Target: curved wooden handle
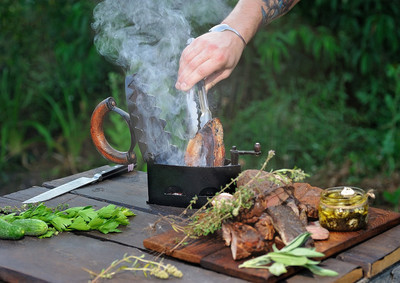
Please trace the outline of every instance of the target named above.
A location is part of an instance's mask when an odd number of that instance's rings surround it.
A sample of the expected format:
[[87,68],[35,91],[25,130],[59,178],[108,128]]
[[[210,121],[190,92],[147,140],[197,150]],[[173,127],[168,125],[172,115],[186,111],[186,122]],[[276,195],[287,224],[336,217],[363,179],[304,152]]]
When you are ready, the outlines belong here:
[[115,149],[110,145],[106,139],[103,128],[104,119],[107,114],[112,111],[117,113],[122,116],[129,126],[130,124],[130,119],[128,114],[124,111],[117,107],[115,101],[112,97],[108,97],[98,104],[92,114],[91,121],[91,125],[90,130],[92,139],[96,148],[103,157],[110,161],[114,163],[121,164],[136,164],[136,156],[133,150],[135,143],[134,137],[131,130],[131,149],[127,152],[122,152]]

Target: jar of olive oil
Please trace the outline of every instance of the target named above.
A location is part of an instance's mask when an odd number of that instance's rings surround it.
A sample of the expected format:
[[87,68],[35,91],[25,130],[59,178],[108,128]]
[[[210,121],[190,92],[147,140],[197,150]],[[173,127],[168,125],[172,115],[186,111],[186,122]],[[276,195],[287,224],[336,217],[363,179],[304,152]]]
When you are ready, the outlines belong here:
[[322,191],[318,210],[319,214],[319,221],[321,226],[326,228],[331,231],[355,231],[366,227],[368,220],[368,210],[369,206],[368,201],[369,196],[374,197],[371,191],[367,193],[363,190],[355,187],[342,186],[338,187],[329,188],[323,191]]

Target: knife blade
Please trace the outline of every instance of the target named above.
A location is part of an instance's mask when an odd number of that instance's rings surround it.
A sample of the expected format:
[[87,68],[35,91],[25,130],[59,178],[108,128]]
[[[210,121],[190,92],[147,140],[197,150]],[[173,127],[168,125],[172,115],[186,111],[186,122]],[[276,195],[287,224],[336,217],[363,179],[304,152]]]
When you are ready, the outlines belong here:
[[65,184],[61,185],[43,193],[29,199],[22,203],[34,203],[48,200],[66,193],[89,184],[92,184],[117,175],[131,171],[132,171],[134,166],[130,165],[116,165],[111,168],[96,174],[92,178],[86,177],[81,177]]

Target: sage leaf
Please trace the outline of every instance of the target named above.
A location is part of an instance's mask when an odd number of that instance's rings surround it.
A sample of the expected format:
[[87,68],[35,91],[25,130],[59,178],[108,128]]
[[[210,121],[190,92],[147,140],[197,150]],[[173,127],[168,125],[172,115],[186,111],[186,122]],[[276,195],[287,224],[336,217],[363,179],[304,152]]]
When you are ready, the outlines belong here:
[[315,248],[308,248],[298,247],[300,248],[296,248],[290,251],[290,254],[299,256],[314,257],[324,257],[324,254],[316,251]]
[[289,254],[277,252],[272,252],[267,255],[273,260],[273,261],[282,263],[286,265],[287,266],[301,266],[306,265],[308,260],[307,257],[303,256],[296,256]]
[[316,265],[308,265],[308,264],[304,266],[307,268],[313,273],[320,276],[336,276],[339,274],[336,271],[328,269],[325,269]]
[[239,265],[239,268],[258,268],[258,266],[262,266],[271,263],[271,259],[268,257],[268,253],[267,255],[260,256],[256,258],[248,260]]
[[[239,268],[266,268],[274,275],[278,276],[283,273],[287,272],[286,267],[291,266],[299,266],[307,268],[314,273],[321,276],[337,276],[338,272],[331,270],[322,268],[317,265],[321,262],[309,259],[309,257],[324,257],[324,254],[316,251],[315,248],[307,248],[301,247],[311,234],[307,232],[297,237],[285,247],[280,250],[276,248],[275,244],[272,246],[273,252],[248,260],[239,265]],[[272,261],[272,265],[268,266]]]
[[287,245],[279,251],[285,252],[290,251],[303,245],[308,238],[312,234],[308,232],[304,232],[298,236]]
[[287,270],[285,266],[285,264],[277,262],[276,262],[272,264],[268,269],[270,273],[276,276],[278,276],[287,272]]

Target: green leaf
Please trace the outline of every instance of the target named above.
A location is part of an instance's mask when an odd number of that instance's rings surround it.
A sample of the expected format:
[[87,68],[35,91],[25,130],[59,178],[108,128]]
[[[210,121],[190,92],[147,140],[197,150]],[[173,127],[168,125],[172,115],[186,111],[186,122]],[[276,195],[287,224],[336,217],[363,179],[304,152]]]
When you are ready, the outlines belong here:
[[43,238],[49,238],[53,236],[53,235],[57,235],[58,233],[58,232],[55,228],[51,227],[52,228],[49,228],[45,234],[39,236],[38,238],[42,239]]
[[82,217],[86,222],[88,222],[92,219],[96,218],[98,214],[92,207],[87,207],[82,210],[78,211],[78,215]]
[[62,231],[66,231],[67,226],[69,226],[72,222],[72,220],[71,219],[58,216],[56,217],[54,217],[50,222],[55,228],[56,229],[61,232]]
[[65,215],[63,216],[71,217],[69,218],[75,217],[80,213],[86,210],[91,211],[89,210],[93,207],[89,206],[85,206],[87,207],[72,207],[60,212],[60,214]]
[[117,206],[109,204],[111,205],[109,205],[98,210],[98,212],[97,212],[99,217],[109,219],[107,218],[111,218],[113,216]]
[[77,217],[76,217],[68,227],[68,229],[70,229],[82,231],[86,231],[90,230],[90,226],[87,223],[83,218],[84,217],[79,216]]
[[309,269],[312,272],[317,275],[322,276],[336,276],[339,274],[335,271],[331,270],[322,268],[316,265],[308,265],[308,264],[304,266]]
[[273,261],[282,263],[288,266],[302,266],[306,264],[308,260],[307,257],[303,256],[295,256],[288,253],[276,252],[270,252],[268,255]]
[[119,225],[119,223],[111,219],[107,221],[102,225],[98,228],[99,231],[105,234],[107,234],[111,232],[122,232],[117,228]]
[[280,251],[285,252],[290,251],[303,245],[310,236],[312,234],[308,232],[304,232],[291,241],[290,243],[280,250]]
[[324,254],[316,251],[315,248],[306,248],[301,247],[293,249],[289,252],[290,254],[298,256],[315,257],[324,257]]
[[100,226],[104,224],[105,220],[101,218],[97,217],[93,218],[88,224],[89,225],[91,229],[95,230],[99,228]]
[[256,268],[260,266],[266,265],[270,263],[271,263],[271,259],[268,257],[268,253],[267,255],[263,255],[246,261],[239,265],[239,268]]
[[135,216],[135,213],[129,209],[124,207],[121,207],[121,211],[126,217]]
[[278,276],[282,274],[287,272],[287,270],[284,263],[275,262],[268,268],[270,273],[276,276]]

